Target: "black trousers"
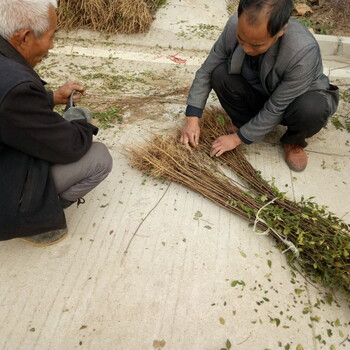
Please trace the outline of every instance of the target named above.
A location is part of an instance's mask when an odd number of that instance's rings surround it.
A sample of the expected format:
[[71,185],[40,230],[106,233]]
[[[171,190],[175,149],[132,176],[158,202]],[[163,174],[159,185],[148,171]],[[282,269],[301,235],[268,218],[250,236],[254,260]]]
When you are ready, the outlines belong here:
[[[262,94],[251,86],[242,76],[236,74],[232,75],[228,74],[227,62],[220,65],[213,71],[211,81],[212,87],[216,93],[222,106],[231,119],[234,125],[241,127],[255,116],[263,107],[269,97]],[[330,115],[329,107],[324,95],[317,91],[309,91],[295,99],[287,108],[284,114],[281,124],[287,127],[287,131],[282,137],[280,141],[286,144],[296,144],[306,148],[307,144],[305,139],[311,137],[317,133],[325,126]]]

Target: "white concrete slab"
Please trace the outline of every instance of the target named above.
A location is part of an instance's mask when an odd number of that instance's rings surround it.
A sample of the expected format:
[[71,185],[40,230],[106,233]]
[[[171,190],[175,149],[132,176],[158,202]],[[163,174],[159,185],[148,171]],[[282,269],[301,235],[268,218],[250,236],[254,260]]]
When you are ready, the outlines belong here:
[[[213,39],[199,38],[194,41],[165,32],[167,23],[181,33],[182,18],[192,24],[224,22],[225,2],[169,0],[169,5],[159,13],[146,45],[137,42],[141,37],[144,43],[146,36],[111,38],[99,43],[95,37],[81,39],[78,35],[70,39],[61,34],[53,54],[39,69],[51,86],[57,86],[58,81],[73,78],[85,81],[89,93],[81,103],[97,110],[119,107],[125,120],[114,127],[100,130],[98,139],[106,142],[114,159],[114,167],[110,176],[86,198],[86,204],[66,210],[69,227],[69,237],[59,244],[48,248],[36,248],[19,241],[0,242],[0,349],[34,349],[199,350],[224,349],[228,338],[234,350],[295,349],[346,349],[350,347],[350,310],[342,295],[336,293],[331,300],[327,290],[310,283],[298,272],[293,272],[271,238],[256,235],[246,222],[182,186],[149,178],[131,167],[126,149],[147,139],[151,133],[169,134],[182,123],[187,94],[174,91],[188,86],[206,51],[200,49]],[[306,171],[299,174],[291,172],[284,163],[278,141],[284,129],[279,128],[262,143],[246,147],[247,157],[266,179],[271,179],[293,199],[314,196],[317,203],[328,205],[332,211],[349,223],[350,133],[338,130],[331,124],[308,143],[309,164]],[[335,68],[349,64],[348,58],[338,57],[329,59],[329,66]],[[169,59],[182,44],[187,43],[179,55],[186,63],[175,63]],[[109,79],[118,75],[125,78],[117,89],[110,89]],[[339,116],[346,116],[350,108],[350,103],[343,101],[338,112]],[[160,43],[165,36],[172,47],[156,46],[157,36]],[[160,97],[168,92],[171,97]],[[209,103],[217,103],[213,97]],[[341,77],[346,83],[347,75]]]
[[324,55],[336,55],[348,58],[350,58],[350,38],[348,37],[337,36],[329,35],[321,35],[315,34],[315,36],[317,40]]

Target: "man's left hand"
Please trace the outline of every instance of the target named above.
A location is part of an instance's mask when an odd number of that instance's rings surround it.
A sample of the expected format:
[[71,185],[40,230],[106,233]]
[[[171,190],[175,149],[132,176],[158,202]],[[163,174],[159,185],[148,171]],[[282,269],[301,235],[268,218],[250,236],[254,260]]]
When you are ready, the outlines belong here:
[[55,105],[62,104],[66,104],[68,101],[71,94],[73,90],[77,91],[79,93],[74,94],[73,99],[74,103],[80,100],[81,95],[85,94],[84,86],[79,82],[67,82],[57,90],[53,92],[54,103]]
[[211,156],[215,156],[217,157],[221,156],[224,152],[229,151],[234,149],[238,146],[244,142],[239,138],[239,137],[237,133],[233,133],[235,134],[226,135],[218,137],[213,143],[212,145],[211,152]]

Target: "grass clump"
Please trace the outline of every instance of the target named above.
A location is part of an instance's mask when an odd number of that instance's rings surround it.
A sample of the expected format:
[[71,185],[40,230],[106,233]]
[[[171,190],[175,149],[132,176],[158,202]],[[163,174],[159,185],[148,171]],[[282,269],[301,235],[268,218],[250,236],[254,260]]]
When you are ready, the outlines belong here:
[[119,110],[115,108],[114,108],[104,112],[94,112],[94,118],[98,123],[99,127],[103,129],[114,127],[112,126],[116,124],[120,124],[123,122],[123,118]]
[[85,28],[97,30],[112,33],[140,33],[148,31],[153,19],[154,14],[157,9],[165,4],[166,0],[73,0],[60,0],[58,8],[58,18],[60,27],[64,29]]

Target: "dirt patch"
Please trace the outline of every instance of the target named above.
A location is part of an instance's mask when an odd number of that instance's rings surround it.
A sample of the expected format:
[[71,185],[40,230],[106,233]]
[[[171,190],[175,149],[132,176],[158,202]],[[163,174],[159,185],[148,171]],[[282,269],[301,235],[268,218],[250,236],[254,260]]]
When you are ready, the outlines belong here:
[[105,124],[102,119],[105,115],[108,119],[108,115],[105,111],[102,115],[98,111],[104,111],[108,110],[113,111],[113,108],[117,108],[119,116],[126,115],[130,116],[126,119],[119,119],[119,123],[123,122],[129,124],[146,119],[155,120],[159,120],[159,116],[166,112],[166,105],[171,104],[177,104],[184,105],[189,90],[187,86],[163,93],[154,94],[147,96],[140,94],[139,95],[117,94],[110,93],[106,94],[103,92],[97,91],[89,95],[89,99],[85,101],[85,105],[95,111],[95,119],[97,119],[100,126],[105,127],[118,123],[117,115],[111,115],[111,119],[109,120],[105,118]]
[[[317,34],[328,34],[342,36],[350,36],[350,7],[349,0],[299,0],[295,1],[295,5],[304,4],[310,8],[310,11],[306,11],[305,15],[297,15],[295,10],[292,17],[304,24],[307,27],[313,30]],[[231,14],[237,11],[239,0],[228,0],[227,4],[228,12]]]
[[309,6],[313,13],[308,12],[303,16],[293,16],[298,20],[308,27],[313,29],[316,34],[328,34],[342,36],[350,36],[350,7],[349,0],[310,0],[308,1],[303,1]]

